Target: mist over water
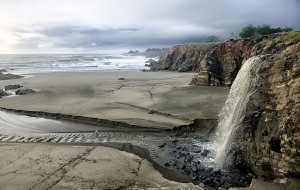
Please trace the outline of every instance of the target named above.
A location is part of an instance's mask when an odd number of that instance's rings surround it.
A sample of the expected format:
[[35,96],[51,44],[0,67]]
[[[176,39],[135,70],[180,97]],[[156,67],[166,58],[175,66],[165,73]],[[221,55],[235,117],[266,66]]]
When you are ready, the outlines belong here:
[[148,67],[144,67],[145,63],[149,58],[141,56],[128,56],[120,54],[99,54],[95,55],[85,54],[75,54],[69,55],[54,54],[50,55],[0,55],[0,69],[6,69],[9,73],[20,74],[40,73],[53,72],[70,72],[91,71],[95,71],[126,70],[139,70],[148,69]]

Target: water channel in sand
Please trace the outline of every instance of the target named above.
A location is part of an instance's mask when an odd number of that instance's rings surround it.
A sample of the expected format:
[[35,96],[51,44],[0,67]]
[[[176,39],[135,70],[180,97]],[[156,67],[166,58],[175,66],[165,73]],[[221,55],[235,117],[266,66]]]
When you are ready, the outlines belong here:
[[[169,179],[187,183],[188,179],[196,183],[202,182],[208,185],[215,187],[222,186],[226,187],[235,186],[246,186],[250,180],[237,173],[233,174],[227,171],[222,171],[215,167],[211,141],[212,137],[211,132],[216,124],[216,120],[200,120],[189,126],[184,126],[175,130],[161,130],[145,128],[128,128],[104,125],[94,125],[71,121],[49,119],[33,117],[11,113],[4,111],[0,111],[0,142],[31,143],[50,143],[73,144],[87,145],[96,144],[113,147],[125,151],[134,153],[149,160]],[[225,179],[231,180],[236,179],[230,183],[225,183]],[[242,179],[239,183],[238,177]]]

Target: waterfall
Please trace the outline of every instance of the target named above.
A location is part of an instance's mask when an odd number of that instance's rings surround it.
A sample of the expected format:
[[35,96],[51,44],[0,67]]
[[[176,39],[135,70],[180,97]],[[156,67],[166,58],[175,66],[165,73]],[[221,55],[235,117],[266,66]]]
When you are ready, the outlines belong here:
[[256,91],[256,82],[258,79],[258,71],[262,61],[264,61],[266,56],[255,56],[250,58],[244,63],[232,85],[229,95],[222,110],[219,116],[219,121],[218,126],[216,132],[215,139],[213,143],[213,147],[215,152],[215,162],[221,166],[225,164],[226,156],[226,149],[230,147],[230,143],[235,130],[239,127],[241,121],[245,111],[246,106],[252,93]]

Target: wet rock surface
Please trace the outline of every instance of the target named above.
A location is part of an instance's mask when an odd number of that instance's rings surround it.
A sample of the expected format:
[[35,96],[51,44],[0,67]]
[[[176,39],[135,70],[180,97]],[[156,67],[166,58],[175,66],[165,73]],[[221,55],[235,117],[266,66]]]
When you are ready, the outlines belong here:
[[242,64],[249,58],[253,56],[259,55],[272,54],[277,54],[281,52],[287,48],[297,43],[298,41],[292,38],[288,38],[286,33],[273,34],[268,36],[262,36],[254,37],[250,39],[229,40],[222,43],[207,54],[204,60],[201,65],[201,69],[198,75],[193,78],[190,84],[196,85],[219,86],[231,86]]
[[217,44],[202,44],[198,45],[186,45],[176,46],[170,51],[165,54],[160,58],[158,62],[154,62],[149,64],[151,72],[152,71],[164,70],[175,71],[183,72],[190,71],[199,72],[201,69],[201,63],[205,58],[206,53],[207,53],[213,49],[216,45]]
[[0,90],[0,97],[7,96],[9,95],[5,90],[1,89]]
[[5,80],[18,79],[23,78],[23,76],[11,74],[9,73],[5,73],[8,72],[4,69],[0,69],[0,80]]
[[275,55],[273,60],[268,64],[263,67],[259,73],[261,80],[257,83],[258,88],[257,92],[252,95],[247,106],[247,112],[242,124],[242,128],[237,133],[235,150],[245,161],[257,176],[267,179],[279,179],[287,177],[291,177],[300,178],[300,159],[299,161],[300,149],[299,133],[300,125],[300,108],[300,77],[299,73],[300,69],[300,43],[289,47],[277,55]]
[[295,45],[298,41],[292,38],[290,38],[288,33],[279,33],[266,36],[258,36],[248,39],[239,39],[235,40],[231,39],[219,44],[208,44],[186,45],[176,46],[169,52],[164,55],[155,63],[149,65],[152,71],[164,70],[184,72],[191,71],[199,73],[191,80],[191,85],[210,86],[231,86],[242,64],[249,58],[256,55],[275,54],[280,53],[288,47]]
[[5,86],[4,90],[5,88],[5,91],[10,90],[18,89],[22,87],[21,85],[17,84],[12,84],[14,85],[9,85]]
[[14,93],[17,95],[24,95],[32,93],[35,93],[36,91],[32,89],[26,88],[21,88],[23,89],[19,89]]

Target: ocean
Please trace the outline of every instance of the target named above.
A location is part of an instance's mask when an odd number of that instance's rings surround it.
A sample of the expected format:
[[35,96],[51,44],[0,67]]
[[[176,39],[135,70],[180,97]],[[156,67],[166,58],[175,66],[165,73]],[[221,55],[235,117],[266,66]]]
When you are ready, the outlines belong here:
[[150,69],[144,66],[146,61],[150,59],[143,56],[134,56],[118,54],[93,54],[95,55],[87,54],[48,54],[38,55],[36,54],[32,55],[22,54],[24,55],[8,54],[0,54],[0,69],[6,69],[9,73],[18,74],[44,73],[51,72],[70,72],[93,71],[104,71],[133,70],[137,70]]

